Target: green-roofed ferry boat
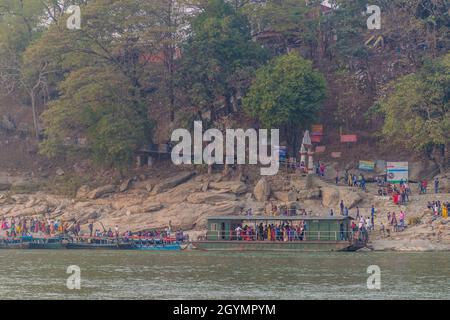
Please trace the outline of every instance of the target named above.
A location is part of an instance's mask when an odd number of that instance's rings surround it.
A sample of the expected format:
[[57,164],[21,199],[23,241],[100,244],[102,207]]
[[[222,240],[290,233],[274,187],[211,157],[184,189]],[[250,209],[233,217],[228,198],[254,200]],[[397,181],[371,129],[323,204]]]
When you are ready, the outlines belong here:
[[[351,225],[352,217],[343,216],[316,217],[312,216],[217,216],[208,218],[206,236],[192,242],[194,248],[202,250],[247,251],[355,251],[366,246],[368,239],[367,232],[352,230]],[[275,234],[276,226],[284,227]]]

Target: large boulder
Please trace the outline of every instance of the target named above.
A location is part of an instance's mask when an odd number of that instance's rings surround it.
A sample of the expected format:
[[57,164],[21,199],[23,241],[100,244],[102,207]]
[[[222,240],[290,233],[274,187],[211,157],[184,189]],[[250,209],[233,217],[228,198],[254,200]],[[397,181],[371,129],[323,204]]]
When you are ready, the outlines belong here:
[[150,199],[154,199],[155,201],[167,204],[181,203],[185,202],[188,196],[193,193],[200,191],[201,186],[195,182],[187,182],[165,192],[150,196]]
[[114,185],[108,185],[95,189],[88,194],[88,197],[91,199],[97,199],[111,193],[114,193],[116,190],[116,186]]
[[129,189],[131,185],[132,179],[127,179],[123,181],[119,187],[119,192],[125,192]]
[[261,178],[256,185],[253,192],[255,197],[257,201],[267,201],[271,193],[271,189],[269,184],[265,178]]
[[154,195],[175,187],[191,179],[195,174],[195,172],[182,172],[171,178],[165,180],[161,182],[154,186],[152,193]]
[[357,205],[363,200],[363,196],[361,195],[359,191],[354,190],[347,188],[341,188],[343,187],[337,188],[333,187],[321,187],[322,202],[323,206],[328,207],[333,207],[339,205],[340,201],[343,200],[345,205],[350,209]]
[[318,188],[311,188],[313,189],[302,190],[298,192],[297,197],[300,200],[313,200],[320,199],[321,197],[321,190]]
[[211,191],[207,192],[202,192],[194,193],[188,196],[187,199],[188,202],[194,204],[215,204],[225,202],[236,201],[236,195],[231,193],[222,192],[214,191]]
[[226,181],[222,182],[210,182],[209,185],[210,188],[218,190],[223,190],[225,191],[234,193],[239,195],[244,193],[247,192],[247,188],[246,184],[240,181]]
[[152,212],[157,211],[163,208],[163,206],[161,203],[157,202],[145,202],[141,205],[138,205],[127,208],[127,212],[128,211],[132,214],[143,213],[148,212]]
[[336,205],[339,203],[340,199],[339,191],[337,188],[329,187],[323,187],[321,188],[322,202],[323,206],[327,207],[331,207]]
[[340,193],[340,199],[344,201],[344,205],[350,209],[357,206],[363,199],[363,197],[359,192],[352,190],[341,190]]
[[87,198],[90,190],[89,186],[85,185],[82,185],[78,190],[76,194],[76,198],[80,199],[81,198]]
[[298,197],[298,193],[293,191],[274,191],[273,194],[274,198],[279,201],[288,202],[293,201],[297,201]]

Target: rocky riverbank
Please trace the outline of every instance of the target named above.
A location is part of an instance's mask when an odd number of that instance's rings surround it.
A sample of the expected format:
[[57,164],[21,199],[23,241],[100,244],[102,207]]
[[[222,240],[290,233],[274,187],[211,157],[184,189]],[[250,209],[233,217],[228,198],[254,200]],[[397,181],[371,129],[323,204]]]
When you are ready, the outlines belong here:
[[[313,176],[300,176],[293,174],[280,174],[276,176],[257,179],[252,183],[239,178],[224,178],[222,174],[198,174],[193,171],[173,172],[162,178],[145,175],[139,175],[125,179],[115,184],[108,184],[94,188],[84,185],[79,188],[76,196],[72,197],[54,195],[40,191],[24,192],[25,187],[37,182],[29,177],[0,175],[0,216],[11,217],[29,217],[36,216],[72,222],[79,221],[85,231],[90,220],[109,228],[119,224],[121,231],[129,230],[136,231],[167,227],[170,223],[174,229],[182,229],[190,232],[193,237],[203,234],[205,230],[207,217],[217,215],[238,215],[251,208],[254,215],[270,214],[273,205],[299,210],[303,209],[313,215],[327,215],[331,209],[339,214],[339,201],[343,200],[350,210],[350,214],[354,215],[356,205],[364,216],[369,216],[371,204],[377,208],[376,227],[371,236],[372,241],[370,247],[376,250],[423,251],[432,250],[448,250],[450,246],[450,224],[440,219],[433,220],[430,212],[426,207],[427,202],[433,200],[450,201],[449,193],[421,195],[414,194],[407,206],[395,206],[389,198],[377,196],[376,187],[369,184],[367,192],[345,186],[338,186]],[[403,209],[407,214],[407,221],[413,221],[404,232],[388,231],[390,235],[379,233],[379,226],[382,221],[388,230],[387,212],[398,212]],[[56,172],[61,176],[65,172]]]

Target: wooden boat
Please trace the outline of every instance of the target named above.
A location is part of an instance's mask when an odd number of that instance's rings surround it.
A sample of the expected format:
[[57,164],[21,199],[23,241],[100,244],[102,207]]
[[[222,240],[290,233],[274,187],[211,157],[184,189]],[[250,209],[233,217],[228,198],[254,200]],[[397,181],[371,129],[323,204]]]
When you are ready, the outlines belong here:
[[54,237],[56,238],[33,238],[29,244],[29,248],[32,249],[44,249],[48,250],[61,249],[65,249],[65,241],[63,238],[59,237]]
[[4,238],[6,239],[0,239],[0,249],[29,249],[30,247],[30,242],[25,239],[20,238],[8,239]]
[[164,244],[144,245],[134,245],[129,249],[131,250],[135,250],[154,251],[177,251],[181,250],[181,248],[180,244],[176,243],[172,243],[170,244]]
[[145,240],[133,240],[129,242],[119,244],[120,249],[128,250],[132,250],[155,251],[176,251],[181,250],[181,245],[177,242],[170,242],[168,243],[163,241]]
[[69,242],[64,246],[68,249],[88,249],[92,250],[92,249],[96,250],[100,249],[105,250],[116,250],[120,249],[119,244],[117,243],[97,243],[77,242]]
[[[207,222],[208,230],[205,238],[192,241],[192,245],[197,249],[204,250],[247,251],[355,251],[366,246],[367,240],[367,234],[351,231],[351,224],[352,217],[344,216],[319,217],[307,216],[285,216],[281,217],[267,216],[254,216],[250,217],[246,216],[221,216],[217,217],[210,217]],[[301,235],[295,235],[287,239],[268,240],[258,234],[260,224],[267,225],[283,225],[295,226],[302,222],[307,226]],[[256,230],[254,234],[248,235],[238,229],[238,225],[240,228],[251,227]]]

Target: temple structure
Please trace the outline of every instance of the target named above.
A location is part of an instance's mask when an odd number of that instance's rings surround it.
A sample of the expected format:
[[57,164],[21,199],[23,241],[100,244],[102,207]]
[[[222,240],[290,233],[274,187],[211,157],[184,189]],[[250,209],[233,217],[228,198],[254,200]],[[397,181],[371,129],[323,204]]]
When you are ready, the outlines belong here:
[[[303,138],[302,141],[301,150],[300,148],[301,163],[303,163],[307,169],[308,174],[313,174],[314,172],[314,166],[313,157],[314,153],[312,144],[309,132],[309,130],[306,130]],[[306,156],[308,156],[308,161],[306,161]]]

